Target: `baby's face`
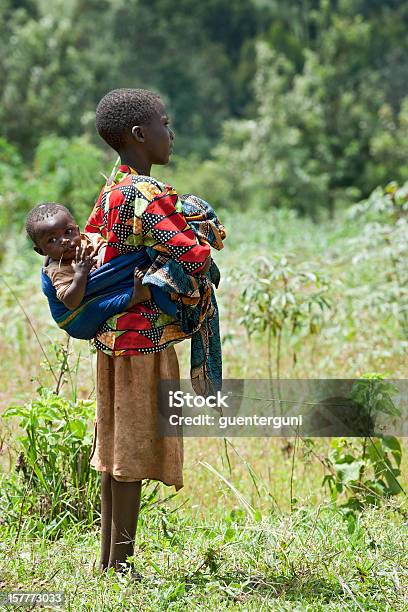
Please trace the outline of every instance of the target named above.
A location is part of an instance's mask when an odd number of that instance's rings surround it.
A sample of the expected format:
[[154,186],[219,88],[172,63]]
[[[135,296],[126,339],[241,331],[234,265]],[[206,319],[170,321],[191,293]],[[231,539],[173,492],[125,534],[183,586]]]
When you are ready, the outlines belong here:
[[36,232],[36,239],[37,247],[41,250],[44,255],[48,255],[52,260],[68,261],[72,261],[75,256],[76,248],[81,245],[81,240],[79,228],[72,217],[63,211],[58,211],[56,214],[38,224],[38,228]]

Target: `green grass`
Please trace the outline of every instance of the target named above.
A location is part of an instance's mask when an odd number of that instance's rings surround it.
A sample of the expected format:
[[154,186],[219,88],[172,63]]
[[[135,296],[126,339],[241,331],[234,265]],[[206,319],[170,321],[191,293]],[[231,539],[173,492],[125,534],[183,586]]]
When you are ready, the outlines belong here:
[[[329,506],[329,491],[322,487],[324,468],[300,443],[294,462],[290,439],[245,438],[233,439],[185,439],[185,485],[175,498],[157,505],[142,515],[137,537],[135,564],[144,577],[142,583],[133,583],[126,577],[110,576],[101,578],[96,570],[99,534],[97,527],[93,531],[69,530],[60,541],[27,540],[23,530],[17,540],[3,528],[0,533],[0,587],[6,589],[65,590],[69,610],[241,609],[246,610],[406,610],[407,570],[407,507],[402,494],[381,508],[364,510],[357,529],[351,535],[341,514]],[[370,370],[405,379],[407,346],[396,319],[371,300],[375,292],[386,296],[388,289],[377,284],[377,270],[388,265],[379,252],[353,266],[349,261],[361,251],[359,224],[346,225],[341,218],[317,227],[286,212],[251,212],[235,214],[225,210],[221,217],[229,232],[223,251],[214,255],[224,278],[217,296],[220,304],[225,378],[266,378],[268,370],[265,337],[248,338],[238,319],[241,283],[229,275],[232,269],[244,271],[254,257],[278,252],[292,255],[294,263],[314,266],[332,278],[332,307],[320,335],[293,343],[287,334],[283,340],[282,377],[307,378],[354,378]],[[42,364],[46,361],[38,342],[15,297],[19,299],[50,361],[57,366],[52,344],[67,339],[54,325],[39,286],[39,258],[31,253],[21,237],[7,247],[0,271],[15,295],[0,281],[0,332],[3,340],[0,350],[0,413],[7,404],[22,402],[35,395],[38,384],[55,388],[52,375]],[[66,378],[64,394],[84,398],[94,396],[94,358],[85,342],[73,341],[69,360],[74,374]],[[15,424],[0,423],[2,446],[0,465],[4,472],[14,468],[17,450]],[[177,345],[182,377],[189,377],[189,346]],[[408,442],[403,441],[402,485],[408,486]],[[322,439],[316,443],[316,453],[325,458],[331,441]],[[160,500],[171,491],[161,485]],[[205,466],[211,465],[225,480]]]
[[362,515],[358,529],[350,536],[347,525],[339,514],[325,505],[309,508],[300,508],[291,515],[270,511],[257,521],[251,520],[242,509],[223,505],[223,516],[202,520],[193,517],[188,506],[172,512],[165,504],[141,516],[134,559],[135,569],[142,574],[142,582],[134,582],[129,575],[100,577],[96,568],[98,532],[69,531],[57,542],[19,540],[18,544],[2,539],[0,545],[3,549],[1,575],[3,589],[62,591],[66,594],[66,610],[178,610],[193,609],[216,610],[372,610],[405,610],[407,605],[407,539],[402,517],[395,506],[366,512]]

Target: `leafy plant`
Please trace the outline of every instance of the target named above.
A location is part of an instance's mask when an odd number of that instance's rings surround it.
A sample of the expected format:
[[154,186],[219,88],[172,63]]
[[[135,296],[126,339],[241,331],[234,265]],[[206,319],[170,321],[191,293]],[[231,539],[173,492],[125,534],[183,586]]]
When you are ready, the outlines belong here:
[[276,342],[276,353],[275,368],[276,378],[280,379],[280,369],[282,353],[282,337],[286,330],[293,341],[300,337],[304,338],[319,333],[323,324],[323,312],[331,306],[327,295],[329,288],[329,282],[319,272],[293,267],[285,256],[274,255],[271,259],[263,257],[251,264],[243,279],[244,287],[241,296],[241,302],[243,314],[239,321],[245,328],[249,336],[253,334],[266,334],[267,339],[268,363],[269,375],[272,379],[272,346],[274,338]]
[[[365,301],[370,308],[379,311],[387,311],[397,320],[404,339],[408,341],[408,277],[406,269],[406,261],[408,253],[408,182],[399,187],[397,183],[393,182],[384,187],[375,189],[368,199],[352,207],[347,216],[352,222],[364,222],[360,235],[354,241],[358,247],[358,253],[353,259],[354,263],[360,263],[364,260],[369,261],[375,270],[376,287],[371,287]],[[389,263],[384,267],[384,261]]]
[[396,221],[401,218],[408,216],[408,182],[399,187],[398,182],[392,181],[384,188],[380,186],[375,189],[368,198],[350,207],[347,213],[347,217],[352,223],[362,218],[366,223],[373,222],[380,222],[380,223]]
[[[326,459],[326,464],[331,472],[324,477],[323,483],[329,485],[332,500],[336,505],[340,495],[345,495],[347,500],[339,506],[347,515],[360,510],[368,505],[378,506],[387,498],[405,491],[399,482],[402,451],[401,446],[397,438],[393,436],[386,436],[372,437],[368,432],[365,437],[357,438],[336,438],[332,440],[330,453]],[[391,398],[399,391],[394,384],[385,380],[379,375],[368,375],[362,379],[355,381],[350,396],[375,423],[376,417],[381,413],[391,416],[400,416],[400,411]]]
[[89,464],[92,447],[92,432],[88,431],[87,425],[94,413],[94,401],[86,400],[70,401],[46,388],[40,386],[37,398],[23,405],[9,406],[3,414],[4,419],[17,418],[24,433],[18,437],[19,451],[15,474],[3,476],[1,501],[4,519],[10,529],[20,529],[23,522],[26,533],[37,534],[44,533],[49,537],[58,537],[67,527],[79,522],[91,527],[99,516],[99,475]]

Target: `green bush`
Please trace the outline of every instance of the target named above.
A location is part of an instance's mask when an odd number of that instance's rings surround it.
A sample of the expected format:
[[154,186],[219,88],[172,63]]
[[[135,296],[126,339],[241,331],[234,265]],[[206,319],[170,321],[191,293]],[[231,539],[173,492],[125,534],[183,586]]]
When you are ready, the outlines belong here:
[[101,150],[93,145],[84,137],[68,139],[55,136],[48,136],[40,141],[36,150],[32,167],[24,166],[16,150],[5,139],[0,139],[0,232],[8,236],[13,225],[18,230],[24,227],[25,217],[28,211],[40,202],[53,201],[67,206],[73,213],[79,225],[83,226],[93,207],[94,203],[105,180],[103,172],[109,173],[113,162],[106,161]]
[[50,136],[41,140],[36,150],[33,166],[33,172],[26,185],[25,199],[29,208],[42,201],[56,201],[68,207],[73,213],[80,227],[84,224],[92,209],[94,203],[105,180],[102,174],[106,166],[102,151],[93,145],[85,137],[79,137],[68,140],[54,136]]
[[[331,449],[325,462],[330,472],[324,477],[323,484],[328,483],[333,503],[338,506],[348,519],[350,532],[355,529],[356,512],[364,510],[369,506],[380,506],[390,497],[403,493],[406,497],[406,493],[400,482],[401,472],[402,448],[397,437],[384,435],[373,437],[367,432],[366,437],[352,438],[332,438]],[[400,410],[392,399],[399,394],[398,387],[377,374],[367,374],[364,378],[354,382],[350,396],[361,408],[360,420],[362,425],[367,416],[374,424],[380,412],[390,416],[401,416]],[[338,503],[343,497],[343,503]]]
[[79,523],[91,527],[100,517],[100,493],[99,474],[90,466],[89,461],[92,448],[92,432],[88,431],[87,424],[93,417],[95,408],[94,401],[79,400],[75,402],[70,401],[46,388],[39,387],[37,398],[23,405],[9,406],[3,414],[3,418],[17,417],[24,433],[18,437],[19,451],[15,474],[3,475],[0,500],[5,524],[12,531],[24,525],[25,535],[44,535],[55,538],[61,535],[67,527]]

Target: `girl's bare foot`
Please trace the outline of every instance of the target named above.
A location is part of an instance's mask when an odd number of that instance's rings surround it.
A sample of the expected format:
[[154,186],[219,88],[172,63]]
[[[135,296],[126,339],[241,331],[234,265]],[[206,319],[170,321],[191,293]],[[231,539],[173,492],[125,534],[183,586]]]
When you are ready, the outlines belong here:
[[135,304],[143,302],[151,299],[151,295],[149,287],[142,285],[143,276],[144,276],[143,272],[139,269],[135,267],[134,274],[134,288],[132,297],[129,303],[128,307],[132,306]]

